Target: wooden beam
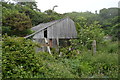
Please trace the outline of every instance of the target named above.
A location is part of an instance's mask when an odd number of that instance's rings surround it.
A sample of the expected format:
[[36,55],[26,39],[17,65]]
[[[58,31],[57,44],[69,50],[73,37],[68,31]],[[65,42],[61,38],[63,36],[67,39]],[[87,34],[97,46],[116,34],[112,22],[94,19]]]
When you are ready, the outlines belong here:
[[[48,52],[52,55],[50,48],[50,46],[47,46]],[[46,44],[49,44],[48,40],[46,39],[48,38],[44,38]]]
[[59,46],[59,38],[57,36],[57,46]]

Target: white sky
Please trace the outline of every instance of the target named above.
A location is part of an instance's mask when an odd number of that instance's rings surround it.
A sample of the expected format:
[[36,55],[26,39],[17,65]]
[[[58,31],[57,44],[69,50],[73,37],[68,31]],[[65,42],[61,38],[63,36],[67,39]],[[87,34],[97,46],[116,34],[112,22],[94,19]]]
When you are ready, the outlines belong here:
[[58,5],[58,7],[56,7],[54,11],[56,11],[58,13],[63,13],[76,11],[74,12],[81,12],[90,11],[94,13],[96,9],[97,10],[99,11],[100,9],[114,7],[118,7],[118,3],[120,0],[35,0],[37,3],[38,1],[37,5],[38,7],[42,12],[49,9],[52,9],[54,5]]

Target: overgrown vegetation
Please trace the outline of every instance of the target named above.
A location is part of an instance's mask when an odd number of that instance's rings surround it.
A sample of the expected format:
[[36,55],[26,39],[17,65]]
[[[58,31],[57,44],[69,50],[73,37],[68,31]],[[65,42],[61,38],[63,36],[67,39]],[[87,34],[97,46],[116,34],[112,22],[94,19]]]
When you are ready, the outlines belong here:
[[[118,41],[120,22],[119,23],[120,16],[117,14],[119,10],[119,8],[113,8],[105,9],[105,8],[100,10],[100,13],[82,12],[74,12],[62,14],[60,14],[52,10],[46,10],[45,12],[41,12],[40,9],[37,8],[36,3],[29,3],[20,2],[15,5],[16,4],[4,2],[2,3],[3,7],[3,17],[2,15],[3,23],[2,27],[3,33],[2,50],[2,77],[3,79],[8,78],[117,78],[118,76]],[[29,29],[32,27],[40,23],[43,23],[59,19],[68,16],[75,21],[78,37],[78,39],[70,40],[71,45],[66,47],[60,48],[60,52],[62,52],[62,54],[60,57],[58,52],[53,49],[52,52],[55,55],[49,55],[49,53],[45,52],[35,52],[35,48],[40,46],[38,44],[34,42],[30,39],[24,39],[23,37],[33,32]],[[96,54],[93,54],[92,48],[92,44],[93,40],[96,40],[97,44],[96,49]],[[69,46],[71,49],[73,50],[69,50]]]
[[[118,75],[118,54],[116,53],[103,52],[99,51],[96,55],[91,55],[93,54],[89,51],[85,51],[79,54],[71,55],[70,56],[68,52],[69,58],[68,57],[68,56],[59,57],[57,56],[52,56],[47,53],[43,52],[35,53],[35,46],[37,46],[37,43],[32,42],[31,40],[27,40],[21,37],[17,37],[19,38],[5,36],[4,38],[3,49],[2,61],[3,78],[116,78]],[[73,51],[71,54],[77,53]]]
[[2,48],[3,46],[3,57],[2,55],[3,59],[2,61],[3,68],[2,66],[3,72],[3,78],[59,78],[64,77],[69,78],[69,77],[73,78],[74,77],[78,77],[75,75],[70,73],[69,68],[66,68],[63,63],[59,63],[59,61],[55,59],[56,58],[52,56],[47,53],[43,53],[39,52],[40,53],[35,53],[35,48],[34,50],[36,44],[31,41],[32,40],[27,40],[23,38],[20,37],[16,38],[5,36],[4,38],[4,42]]

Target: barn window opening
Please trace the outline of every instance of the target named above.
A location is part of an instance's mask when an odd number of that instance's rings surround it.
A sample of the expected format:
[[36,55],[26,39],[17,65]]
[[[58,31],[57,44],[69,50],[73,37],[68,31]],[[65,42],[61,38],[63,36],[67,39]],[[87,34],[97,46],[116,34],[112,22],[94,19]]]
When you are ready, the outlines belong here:
[[47,38],[47,27],[44,31],[44,37]]

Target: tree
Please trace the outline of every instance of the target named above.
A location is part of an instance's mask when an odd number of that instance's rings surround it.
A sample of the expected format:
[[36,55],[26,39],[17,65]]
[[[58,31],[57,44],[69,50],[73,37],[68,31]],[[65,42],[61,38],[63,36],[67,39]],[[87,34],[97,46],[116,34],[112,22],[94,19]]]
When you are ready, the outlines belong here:
[[118,12],[119,8],[107,8],[109,9],[103,8],[105,9],[101,9],[99,15],[104,19],[115,18],[113,17],[118,16]]
[[[2,26],[3,30],[3,34],[8,33],[8,35],[15,35],[20,36],[24,36],[28,34],[27,31],[29,29],[33,26],[32,25],[30,18],[23,13],[19,13],[18,11],[13,11],[6,9],[5,10],[3,16],[3,28]],[[7,32],[8,31],[10,32]]]
[[35,26],[39,24],[40,23],[46,22],[47,18],[47,14],[45,14],[41,12],[36,11],[29,8],[30,7],[16,5],[17,10],[21,13],[23,13],[27,15],[27,17],[28,15],[32,22],[33,27],[34,26]]
[[47,18],[48,23],[50,21],[57,20],[63,18],[62,14],[60,14],[50,9],[49,9],[44,12],[44,13],[48,15]]
[[118,36],[119,32],[119,27],[118,29],[119,25],[119,20],[120,18],[118,14],[119,14],[120,9],[118,8],[111,8],[105,9],[106,8],[102,9],[101,8],[99,16],[103,19],[101,20],[100,21],[100,25],[101,23],[103,30],[104,28],[105,34],[112,36],[113,40],[117,40],[117,39],[119,35]]
[[25,6],[33,10],[35,10],[39,12],[41,12],[40,8],[39,10],[36,3],[38,2],[17,2],[17,4],[21,6]]
[[86,19],[88,24],[91,24],[95,21],[99,21],[101,19],[98,14],[96,14],[86,11],[88,12],[77,12],[67,13],[63,15],[68,16],[76,22],[79,22],[79,18],[82,17]]

